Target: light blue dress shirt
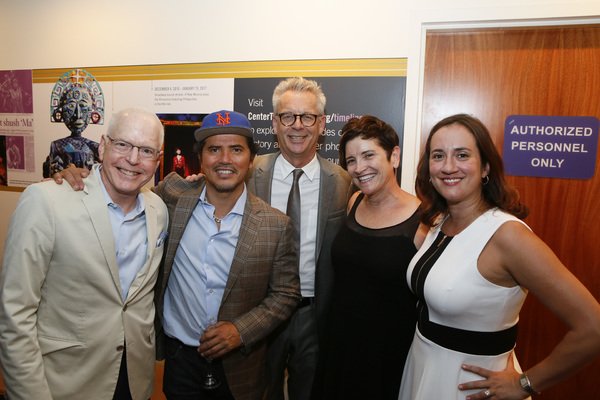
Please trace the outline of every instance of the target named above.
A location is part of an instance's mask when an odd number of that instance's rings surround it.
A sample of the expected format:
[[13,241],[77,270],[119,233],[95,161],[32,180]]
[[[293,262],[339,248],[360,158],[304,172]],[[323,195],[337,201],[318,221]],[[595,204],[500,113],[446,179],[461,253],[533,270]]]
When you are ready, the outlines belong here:
[[199,346],[199,340],[207,326],[217,322],[218,315],[237,243],[247,197],[246,186],[233,208],[221,221],[220,231],[213,218],[215,207],[206,201],[206,187],[202,193],[200,199],[189,220],[176,252],[165,295],[163,317],[163,327],[167,336],[176,338],[188,346]]
[[122,295],[125,302],[131,285],[146,262],[147,252],[147,234],[145,210],[145,205],[142,193],[137,195],[135,208],[125,216],[120,206],[114,203],[107,192],[100,176],[101,165],[97,170],[93,169],[97,176],[106,199],[115,245]]

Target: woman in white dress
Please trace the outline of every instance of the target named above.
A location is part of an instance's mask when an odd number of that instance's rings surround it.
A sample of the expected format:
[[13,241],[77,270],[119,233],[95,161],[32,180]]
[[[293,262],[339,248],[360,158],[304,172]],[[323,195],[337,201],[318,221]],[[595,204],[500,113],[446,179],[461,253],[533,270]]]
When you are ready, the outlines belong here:
[[[461,113],[442,120],[432,129],[418,167],[417,192],[422,202],[422,222],[432,227],[424,243],[412,261],[407,272],[407,279],[412,291],[419,297],[419,321],[404,371],[399,400],[461,399],[524,399],[550,387],[583,367],[600,353],[600,306],[591,294],[568,270],[553,253],[521,220],[529,211],[518,201],[518,193],[505,182],[502,161],[485,126],[477,119]],[[523,373],[514,354],[518,314],[529,291],[567,325],[569,332],[546,358]]]

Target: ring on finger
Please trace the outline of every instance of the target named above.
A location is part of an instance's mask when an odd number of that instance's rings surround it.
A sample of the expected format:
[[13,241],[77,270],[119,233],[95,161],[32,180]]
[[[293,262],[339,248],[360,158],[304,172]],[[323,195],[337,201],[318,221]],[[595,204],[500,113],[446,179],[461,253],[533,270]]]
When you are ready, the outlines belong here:
[[492,396],[489,390],[487,389],[484,390],[484,396],[485,394],[486,398],[490,398]]

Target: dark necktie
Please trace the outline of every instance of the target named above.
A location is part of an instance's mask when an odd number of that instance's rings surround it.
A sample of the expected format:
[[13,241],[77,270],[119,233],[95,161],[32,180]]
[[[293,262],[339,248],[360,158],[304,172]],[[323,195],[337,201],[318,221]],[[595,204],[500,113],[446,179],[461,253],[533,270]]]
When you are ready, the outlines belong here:
[[299,184],[299,179],[303,172],[303,170],[298,168],[293,170],[293,181],[288,199],[286,213],[291,219],[293,230],[293,239],[296,246],[296,249],[299,253],[300,247],[300,234],[301,212],[301,204]]

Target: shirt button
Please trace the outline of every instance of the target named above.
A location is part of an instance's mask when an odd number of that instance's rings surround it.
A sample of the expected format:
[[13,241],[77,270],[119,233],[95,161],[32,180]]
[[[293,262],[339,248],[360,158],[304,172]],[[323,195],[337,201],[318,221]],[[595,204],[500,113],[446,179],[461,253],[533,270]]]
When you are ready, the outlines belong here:
[[213,292],[212,288],[211,290],[210,288],[209,293],[212,294]]
[[124,350],[124,346],[122,345],[118,345],[120,346],[117,346],[116,350],[118,351],[122,351]]

